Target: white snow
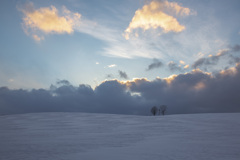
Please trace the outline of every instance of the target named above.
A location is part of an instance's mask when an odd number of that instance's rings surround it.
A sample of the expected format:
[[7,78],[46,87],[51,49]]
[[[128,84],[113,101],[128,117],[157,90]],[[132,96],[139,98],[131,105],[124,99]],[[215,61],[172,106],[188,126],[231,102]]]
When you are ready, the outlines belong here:
[[99,114],[75,113],[34,113],[30,114],[8,115],[0,116],[0,159],[3,160],[161,160],[240,160],[240,113],[208,114],[169,115],[163,116],[133,116],[121,115]]

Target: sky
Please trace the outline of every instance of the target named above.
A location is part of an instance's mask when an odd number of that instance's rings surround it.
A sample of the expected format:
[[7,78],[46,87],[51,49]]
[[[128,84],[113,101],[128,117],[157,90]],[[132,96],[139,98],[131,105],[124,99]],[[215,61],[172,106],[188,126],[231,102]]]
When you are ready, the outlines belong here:
[[[71,110],[95,111],[105,107],[104,111],[115,114],[115,110],[109,106],[114,105],[115,102],[107,102],[113,95],[119,103],[120,108],[116,113],[144,113],[144,106],[164,104],[172,104],[172,113],[180,113],[181,108],[176,106],[187,106],[181,112],[218,112],[218,108],[205,107],[213,105],[222,105],[222,112],[231,112],[240,111],[236,106],[240,103],[238,99],[240,88],[238,83],[240,58],[240,2],[236,0],[208,0],[196,1],[178,0],[174,1],[160,0],[124,0],[120,1],[114,0],[57,0],[30,1],[20,0],[1,0],[0,5],[0,94],[0,103],[3,108],[2,113],[18,112],[10,107],[19,104],[30,106],[22,111],[39,110],[29,107],[38,101],[36,95],[40,94],[50,100],[44,107],[64,104],[56,99],[68,93],[74,94],[65,101],[66,105],[72,106]],[[219,101],[229,96],[224,103],[232,103],[228,110]],[[81,108],[89,105],[102,106],[97,109],[90,108],[86,109]],[[204,109],[199,109],[200,104],[205,105]],[[137,112],[139,104],[143,110]],[[120,102],[115,95],[123,98]],[[86,97],[81,101],[80,95]],[[90,105],[89,101],[97,103]],[[81,106],[76,109],[75,104]],[[33,98],[31,102],[22,102],[27,101]],[[46,102],[43,97],[42,101]]]

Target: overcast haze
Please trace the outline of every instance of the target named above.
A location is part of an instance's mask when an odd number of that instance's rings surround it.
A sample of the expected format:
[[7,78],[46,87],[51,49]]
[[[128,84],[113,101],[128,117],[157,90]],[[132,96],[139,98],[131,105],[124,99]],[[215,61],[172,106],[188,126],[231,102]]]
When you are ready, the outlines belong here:
[[184,113],[233,112],[240,111],[240,21],[240,2],[236,0],[220,0],[196,1],[178,0],[174,1],[160,0],[149,1],[141,0],[125,0],[121,1],[93,0],[25,1],[1,0],[0,5],[0,105],[0,114],[7,114],[33,112],[64,111],[71,111],[150,115],[149,109],[154,105],[159,106],[163,104],[168,106],[167,114]]

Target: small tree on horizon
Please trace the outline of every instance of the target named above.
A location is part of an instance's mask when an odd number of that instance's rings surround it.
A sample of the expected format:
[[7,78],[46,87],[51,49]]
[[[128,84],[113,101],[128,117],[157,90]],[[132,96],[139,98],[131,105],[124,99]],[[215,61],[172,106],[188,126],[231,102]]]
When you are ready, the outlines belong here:
[[160,112],[161,112],[164,117],[167,107],[166,105],[161,105],[159,111]]
[[157,114],[158,110],[159,109],[155,106],[154,105],[151,109],[151,113],[155,116]]

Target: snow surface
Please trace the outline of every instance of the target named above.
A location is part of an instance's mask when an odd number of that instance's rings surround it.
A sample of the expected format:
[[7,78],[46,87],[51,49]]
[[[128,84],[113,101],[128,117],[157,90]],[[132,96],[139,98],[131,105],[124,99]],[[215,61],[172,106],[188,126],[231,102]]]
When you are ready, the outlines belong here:
[[158,159],[167,160],[240,160],[240,113],[208,114],[169,115],[165,116],[133,116],[121,115],[99,114],[73,113],[31,113],[33,114],[10,115],[0,116],[0,159],[3,160],[160,160]]

